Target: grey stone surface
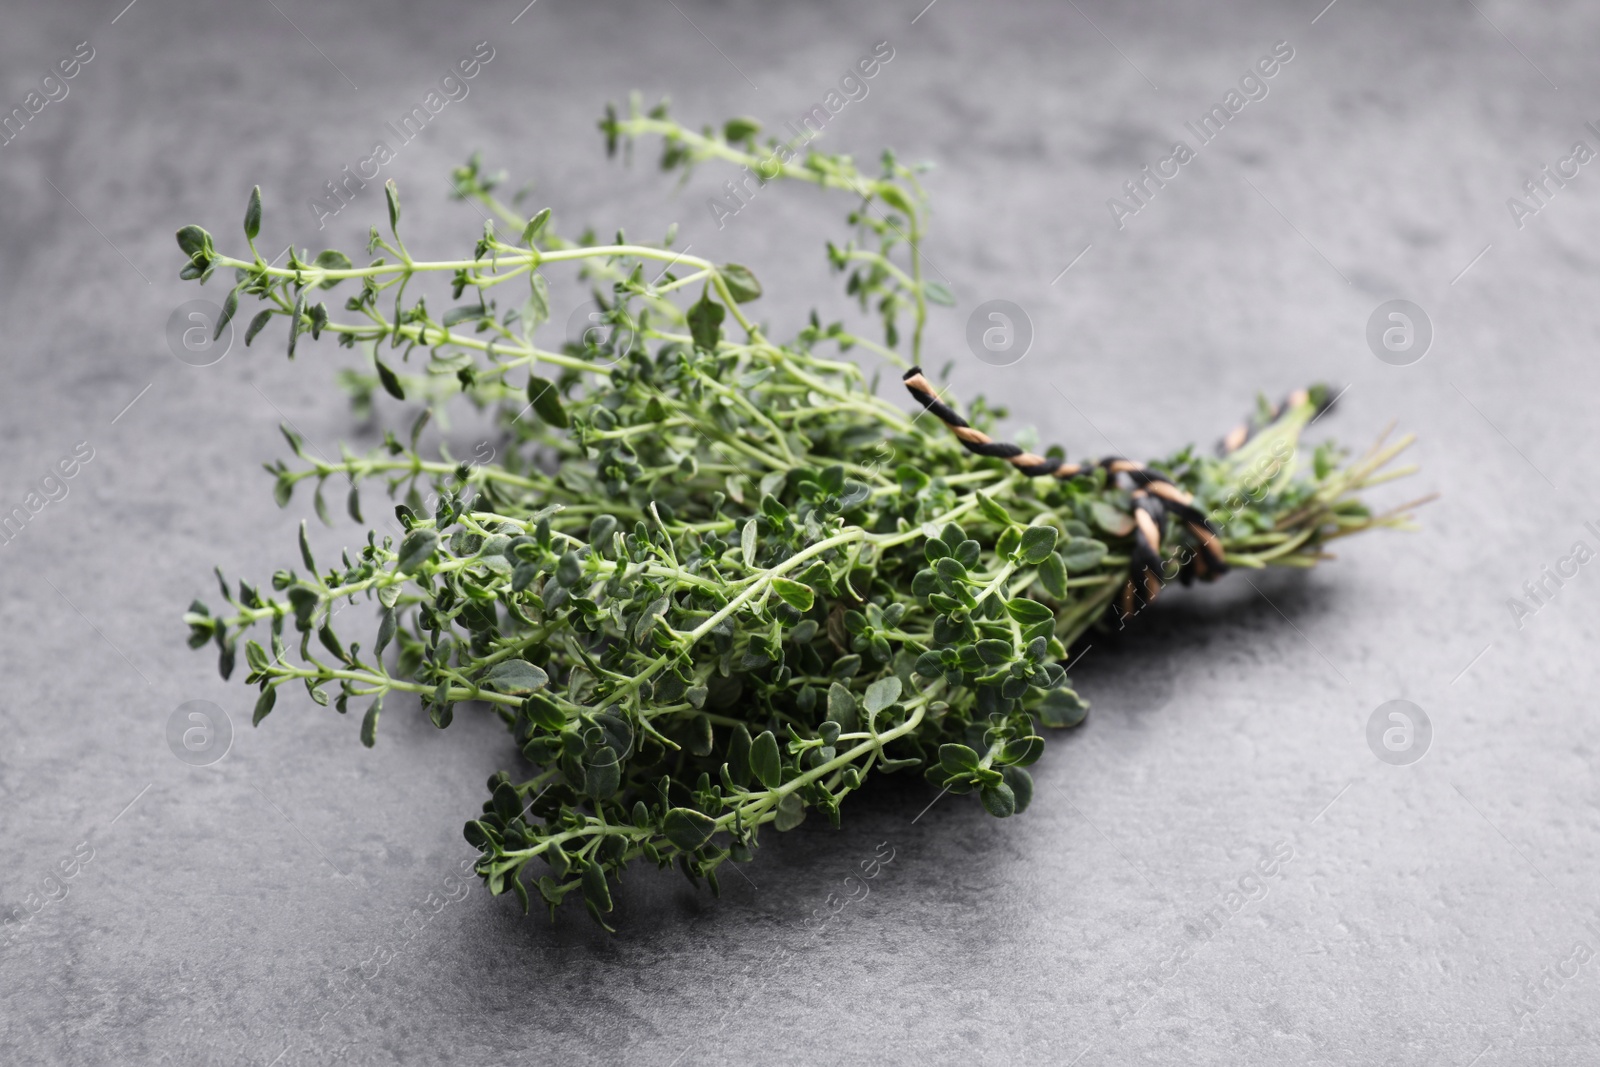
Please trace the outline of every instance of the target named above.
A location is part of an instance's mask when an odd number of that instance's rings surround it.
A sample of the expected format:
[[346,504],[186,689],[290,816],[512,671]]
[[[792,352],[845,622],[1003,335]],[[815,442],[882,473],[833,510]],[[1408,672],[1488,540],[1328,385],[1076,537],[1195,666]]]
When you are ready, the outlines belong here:
[[[1588,166],[1519,230],[1505,203],[1535,171],[1595,137],[1598,10],[1574,3],[1296,4],[1036,4],[912,3],[536,5],[363,4],[11,3],[0,14],[0,102],[7,111],[83,39],[95,57],[0,155],[0,510],[10,510],[79,441],[95,456],[0,556],[0,902],[25,914],[0,943],[0,1063],[583,1063],[1578,1064],[1600,1059],[1600,966],[1573,947],[1600,948],[1594,651],[1600,596],[1589,566],[1519,627],[1506,602],[1592,533],[1598,195]],[[481,39],[496,57],[395,161],[415,248],[453,250],[479,223],[445,198],[448,167],[479,147],[569,220],[650,233],[677,219],[698,253],[755,267],[780,334],[812,305],[845,308],[819,248],[842,205],[804,190],[770,188],[720,231],[703,205],[719,181],[706,171],[684,188],[604,162],[592,124],[603,99],[669,93],[686,119],[749,113],[776,127],[820,100],[849,64],[886,38],[896,57],[828,129],[828,142],[870,158],[883,143],[937,163],[931,265],[960,295],[929,336],[964,397],[983,390],[1074,452],[1153,454],[1221,431],[1253,396],[1326,377],[1351,389],[1319,429],[1360,444],[1393,420],[1419,436],[1420,475],[1379,495],[1392,502],[1437,489],[1420,533],[1360,538],[1326,569],[1170,595],[1129,635],[1096,641],[1074,674],[1095,708],[1085,727],[1050,744],[1031,811],[1001,823],[929,790],[891,782],[850,803],[842,831],[810,825],[772,841],[716,901],[669,874],[630,875],[611,937],[572,914],[555,926],[475,887],[416,931],[408,916],[444,901],[485,776],[516,757],[499,725],[469,714],[440,734],[411,705],[389,708],[376,750],[359,746],[356,722],[297,699],[252,731],[247,693],[182,644],[181,609],[212,589],[209,566],[260,579],[291,555],[301,507],[276,511],[258,464],[279,457],[284,417],[325,449],[364,437],[329,383],[350,354],[323,343],[291,366],[273,343],[190,368],[167,351],[168,312],[199,293],[177,280],[173,229],[190,221],[231,236],[252,183],[267,191],[269,241],[357,246],[383,205],[374,185],[320,234],[305,202]],[[1104,202],[1169,146],[1280,39],[1295,58],[1120,231]],[[1037,339],[1022,363],[991,370],[961,340],[969,309],[997,297],[1027,308]],[[1411,767],[1382,764],[1365,743],[1370,712],[1397,697],[1424,707],[1435,729],[1431,751]],[[1397,296],[1422,305],[1436,330],[1426,359],[1394,368],[1366,348],[1368,314]],[[164,734],[172,711],[191,699],[219,704],[236,731],[226,759],[198,769],[174,759]],[[800,926],[883,841],[895,860],[814,939]],[[63,860],[66,896],[32,911]],[[345,522],[316,536],[331,548],[355,539]]]

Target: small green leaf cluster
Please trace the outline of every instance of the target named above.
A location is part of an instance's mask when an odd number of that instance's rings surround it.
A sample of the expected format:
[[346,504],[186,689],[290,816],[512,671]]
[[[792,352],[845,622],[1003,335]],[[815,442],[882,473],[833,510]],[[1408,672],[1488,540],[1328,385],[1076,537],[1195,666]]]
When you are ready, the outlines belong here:
[[[878,262],[851,253],[853,294],[900,286],[884,308],[889,349],[816,319],[789,342],[775,343],[745,312],[762,294],[753,272],[671,251],[672,234],[658,244],[559,236],[547,208],[528,217],[498,196],[476,157],[454,172],[453,192],[493,213],[467,259],[415,260],[399,237],[400,198],[388,185],[389,236],[371,240],[384,255],[356,268],[348,255],[292,252],[286,265],[228,257],[196,226],[179,231],[185,278],[233,271],[226,315],[248,298],[263,305],[248,333],[285,317],[291,356],[306,336],[361,349],[373,373],[360,376],[358,395],[376,415],[400,404],[418,407],[407,434],[334,462],[284,428],[294,462],[268,464],[280,506],[290,507],[300,482],[312,481],[314,513],[331,526],[324,488],[347,486],[346,513],[366,529],[363,545],[319,568],[303,523],[297,567],[273,574],[269,590],[218,576],[221,609],[196,601],[185,615],[192,646],[215,645],[224,678],[241,652],[257,693],[254,722],[268,717],[286,684],[343,713],[364,701],[361,739],[373,745],[380,712],[392,693],[416,700],[441,730],[462,706],[490,709],[505,722],[523,761],[489,779],[483,810],[465,825],[490,889],[554,909],[571,896],[603,924],[623,869],[638,860],[717,887],[721,864],[749,861],[763,828],[784,832],[813,817],[837,826],[844,801],[874,774],[918,768],[939,790],[977,794],[997,818],[1025,811],[1033,794],[1028,768],[1043,752],[1038,726],[1071,727],[1088,709],[1062,667],[1069,646],[1100,623],[1128,577],[1133,502],[1100,471],[1070,480],[1024,478],[1010,465],[967,452],[935,419],[915,419],[876,391],[858,364],[821,350],[862,344],[896,358],[893,316],[910,308],[918,338],[932,290],[908,264],[874,278],[893,253],[913,263],[925,213],[920,191],[888,156],[869,193],[907,223]],[[1309,476],[1292,458],[1311,407],[1281,417],[1241,457],[1211,459],[1186,452],[1156,466],[1218,515],[1229,560],[1239,566],[1310,565],[1327,540],[1376,525],[1398,525],[1352,503],[1380,474],[1395,446],[1343,467],[1319,451]],[[667,167],[749,157],[757,133],[749,124],[691,135],[661,111],[601,126],[610,140],[660,132],[668,144]],[[504,438],[492,462],[467,462],[423,443],[429,422],[457,394],[494,411]],[[566,266],[593,284],[607,336],[548,339],[548,270]],[[862,194],[853,167],[842,157],[814,157],[790,176]],[[438,278],[458,304],[437,315],[417,289]],[[392,498],[393,519],[374,525],[363,487]],[[263,221],[259,192],[251,194],[244,233],[253,253]],[[316,296],[341,285],[356,289],[339,315]],[[974,423],[1004,415],[974,404]]]
[[[658,136],[661,140],[660,170],[681,172],[686,179],[696,165],[710,162],[735,165],[762,184],[782,180],[799,181],[852,193],[858,200],[846,219],[852,230],[849,240],[825,243],[829,265],[846,276],[846,291],[862,309],[879,315],[884,327],[884,345],[892,350],[900,346],[900,322],[908,312],[915,323],[910,348],[912,363],[921,359],[923,329],[929,305],[954,306],[956,298],[947,285],[923,277],[923,258],[915,253],[925,237],[928,215],[926,194],[918,178],[928,166],[903,164],[891,149],[882,151],[876,177],[863,172],[849,155],[826,153],[810,148],[797,157],[774,136],[758,146],[761,124],[743,116],[726,121],[720,129],[709,124],[696,133],[671,120],[666,99],[646,110],[635,93],[624,117],[609,105],[600,126],[607,139],[608,152],[614,155],[620,145],[626,153],[641,136]],[[904,262],[896,263],[897,250]]]

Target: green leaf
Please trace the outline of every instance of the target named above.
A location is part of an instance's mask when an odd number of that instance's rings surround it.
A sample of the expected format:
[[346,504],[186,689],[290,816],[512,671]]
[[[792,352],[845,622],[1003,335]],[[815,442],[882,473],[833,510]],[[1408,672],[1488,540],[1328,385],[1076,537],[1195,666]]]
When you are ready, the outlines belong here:
[[211,240],[209,234],[203,228],[193,225],[188,225],[179,229],[176,234],[177,242],[181,250],[188,259],[192,260],[206,252]]
[[777,739],[771,730],[765,730],[752,741],[750,752],[750,767],[755,778],[767,789],[774,789],[782,784],[782,769]]
[[715,820],[703,813],[690,808],[674,807],[668,811],[664,821],[664,832],[668,839],[684,851],[696,851],[708,842],[716,829]]
[[955,306],[955,297],[949,287],[940,282],[928,280],[923,282],[923,290],[926,302],[942,306]]
[[549,425],[563,429],[568,428],[570,423],[559,392],[553,383],[541,377],[530,375],[526,390],[528,398],[538,416]]
[[838,682],[832,682],[829,687],[827,697],[827,719],[840,725],[844,730],[852,732],[858,727],[857,704],[855,697],[849,689]]
[[756,558],[758,532],[758,520],[752,516],[745,524],[741,532],[741,553],[744,564],[747,568],[754,569]]
[[397,570],[403,574],[413,574],[429,560],[439,545],[440,536],[433,528],[419,528],[411,531],[402,541],[398,549]]
[[990,815],[999,818],[1008,817],[1015,813],[1017,806],[1017,799],[1011,787],[1003,781],[992,785],[985,786],[980,793],[981,802]]
[[1041,722],[1048,726],[1056,728],[1068,728],[1076,726],[1083,722],[1089,710],[1089,705],[1081,699],[1074,690],[1067,688],[1058,688],[1047,691],[1044,697],[1034,710]]
[[239,297],[239,289],[231,289],[223,303],[214,331],[213,340],[217,340],[237,312]]
[[544,228],[551,215],[551,209],[547,207],[542,209],[529,220],[522,233],[522,241],[531,247],[533,242]]
[[764,293],[759,282],[748,268],[738,264],[728,263],[719,268],[719,272],[730,294],[737,303],[742,304],[749,303],[759,298]]
[[976,645],[976,651],[984,663],[991,665],[997,665],[1009,662],[1013,657],[1014,649],[1010,641],[990,638],[978,641]]
[[305,566],[315,575],[317,569],[308,541],[307,523],[303,520],[299,525],[298,536],[299,549]]
[[331,623],[325,622],[318,630],[318,637],[321,644],[339,660],[348,663],[349,658],[337,636],[331,628]]
[[262,200],[260,187],[258,185],[252,188],[244,219],[244,231],[248,240],[253,241],[259,234],[262,215]]
[[287,595],[295,614],[297,629],[304,632],[309,630],[312,616],[320,601],[317,593],[303,586],[295,586],[287,590]]
[[495,812],[502,819],[508,822],[520,816],[523,802],[516,788],[503,778],[494,787],[492,794],[492,805]]
[[603,867],[597,863],[590,861],[585,864],[581,876],[581,888],[585,901],[604,912],[610,912],[613,906],[608,883]]
[[772,581],[773,589],[784,602],[802,612],[809,611],[814,604],[814,592],[807,586],[783,577],[775,577]]
[[374,655],[380,657],[385,649],[392,639],[397,629],[397,614],[393,607],[388,607],[382,612],[374,648]]
[[795,793],[791,793],[784,796],[778,804],[773,825],[778,832],[786,832],[797,827],[805,820],[805,805],[801,797]]
[[1021,767],[1032,765],[1042,755],[1044,747],[1044,739],[1035,735],[1017,737],[1007,741],[996,761]]
[[244,334],[244,342],[247,348],[251,342],[268,323],[272,318],[274,313],[270,308],[258,313],[253,317]]
[[1023,532],[1020,546],[1017,551],[1019,561],[1028,565],[1036,565],[1043,562],[1048,555],[1053,551],[1058,538],[1058,531],[1052,526],[1030,526]]
[[396,183],[392,178],[385,181],[385,192],[391,229],[393,232],[397,227],[401,212]]
[[848,479],[844,484],[839,503],[842,511],[849,511],[867,500],[871,494],[871,489],[867,484]]
[[1129,535],[1134,527],[1134,520],[1124,512],[1103,501],[1095,500],[1089,504],[1090,516],[1098,527],[1105,532],[1118,537]]
[[740,116],[728,119],[724,124],[723,131],[723,139],[730,144],[737,144],[742,143],[759,134],[762,127],[758,121],[752,118]]
[[1326,443],[1317,447],[1313,454],[1313,474],[1318,481],[1326,479],[1337,467],[1337,458]]
[[878,196],[885,204],[909,217],[915,214],[908,199],[899,187],[887,182],[878,182],[874,189]]
[[1063,551],[1062,561],[1068,574],[1080,574],[1095,569],[1108,551],[1106,544],[1094,539],[1081,537],[1073,537],[1067,543]]
[[688,309],[687,318],[694,344],[705,351],[714,352],[721,335],[721,325],[726,315],[724,307],[704,296]]
[[567,724],[567,717],[555,703],[543,695],[534,694],[525,701],[523,707],[532,723],[544,729],[552,731],[560,730]]
[[1041,584],[1049,595],[1057,599],[1065,599],[1067,591],[1067,571],[1060,554],[1052,552],[1039,564],[1038,575]]
[[924,488],[931,482],[927,474],[908,464],[901,464],[895,468],[894,475],[904,494],[909,497],[914,495]]
[[549,677],[543,669],[522,659],[511,659],[494,664],[482,678],[479,684],[509,695],[527,695],[548,685]]
[[608,159],[615,155],[619,139],[619,130],[615,105],[608,102],[605,109],[605,115],[598,125],[606,135],[606,147]]
[[621,767],[614,754],[607,748],[604,756],[593,762],[586,762],[584,766],[583,792],[595,800],[603,800],[612,796],[621,784]]
[[496,843],[497,836],[493,830],[481,821],[471,820],[466,823],[463,828],[463,836],[469,845],[480,851],[486,851]]
[[1050,609],[1035,601],[1023,598],[1015,598],[1006,603],[1006,610],[1011,617],[1020,623],[1027,625],[1054,620],[1054,614]]
[[745,724],[737,721],[731,731],[731,737],[727,752],[727,764],[732,781],[741,787],[747,784],[751,774],[751,752],[753,741]]
[[950,775],[969,774],[980,767],[980,758],[972,748],[961,744],[944,744],[939,747],[938,753],[940,766]]
[[252,725],[257,726],[273,709],[276,699],[276,686],[272,686],[263,691],[256,702],[252,718]]
[[[313,262],[314,266],[325,271],[343,271],[353,269],[353,264],[347,255],[340,251],[333,249],[327,249],[318,253]],[[338,279],[324,281],[321,287],[330,288],[337,283]]]
[[394,398],[402,401],[406,399],[402,385],[397,375],[380,360],[373,358],[381,384],[385,391]]
[[876,715],[892,705],[899,699],[902,691],[902,682],[898,676],[888,675],[873,682],[867,689],[864,700],[865,709],[871,714]]
[[522,309],[523,331],[525,337],[530,337],[538,326],[549,319],[550,315],[548,282],[540,272],[534,270],[530,275],[530,294]]
[[588,542],[597,550],[608,547],[614,533],[619,525],[617,518],[610,514],[601,514],[594,517],[591,522],[588,533]]
[[305,294],[302,290],[297,296],[290,315],[291,321],[288,348],[288,358],[292,360],[295,356],[297,341],[302,329],[302,318],[305,306]]
[[691,754],[703,757],[711,755],[714,745],[714,732],[710,719],[703,717],[694,717],[688,747]]
[[992,522],[1004,526],[1010,525],[1013,521],[1006,509],[980,490],[976,495],[978,502],[979,511]]
[[977,566],[981,558],[982,548],[978,541],[971,539],[966,539],[957,544],[953,552],[953,558],[964,567],[970,569]]
[[1011,558],[1020,544],[1022,528],[1014,525],[1005,528],[996,540],[995,547],[995,553],[1003,558]]
[[1003,767],[1001,771],[1004,782],[1012,790],[1014,801],[1014,813],[1019,814],[1025,811],[1031,802],[1034,790],[1034,785],[1030,774],[1019,765]]
[[[524,917],[530,913],[531,898],[528,890],[521,880],[521,873],[512,873],[510,884],[520,904]],[[586,902],[592,908],[592,903]]]
[[478,304],[459,306],[450,310],[440,319],[440,324],[447,329],[462,322],[484,318],[484,308]]
[[360,735],[363,745],[370,748],[375,746],[375,736],[383,699],[380,694],[372,703],[364,714],[361,727]]

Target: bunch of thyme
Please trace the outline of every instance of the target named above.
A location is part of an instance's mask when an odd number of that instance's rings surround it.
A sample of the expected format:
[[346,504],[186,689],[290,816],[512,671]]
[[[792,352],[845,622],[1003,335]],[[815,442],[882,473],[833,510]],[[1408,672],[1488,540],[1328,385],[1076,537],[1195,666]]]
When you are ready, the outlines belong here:
[[[284,427],[295,461],[269,464],[280,506],[311,481],[317,515],[329,522],[323,490],[348,486],[348,513],[364,526],[361,490],[377,486],[397,501],[395,536],[369,527],[362,546],[319,568],[301,526],[300,566],[276,571],[268,589],[220,579],[222,611],[196,601],[185,615],[193,648],[215,643],[227,678],[241,646],[259,725],[288,684],[341,711],[365,701],[360,737],[371,746],[385,699],[413,693],[440,729],[464,702],[492,707],[514,735],[528,766],[489,779],[490,797],[464,830],[490,889],[556,905],[575,893],[599,922],[611,908],[611,880],[638,857],[716,886],[721,863],[750,860],[763,825],[785,832],[812,815],[838,823],[841,804],[870,774],[919,769],[941,790],[976,794],[1000,818],[1027,808],[1043,742],[1034,725],[1075,726],[1087,712],[1060,665],[1075,638],[1102,621],[1127,581],[1137,531],[1129,491],[1099,466],[1073,478],[1031,478],[1003,461],[974,455],[935,418],[917,418],[902,395],[884,399],[847,351],[859,347],[904,368],[899,322],[910,317],[909,362],[918,362],[929,306],[952,298],[919,270],[928,206],[915,172],[886,151],[874,176],[845,157],[759,145],[751,119],[696,132],[634,102],[625,116],[609,109],[601,125],[611,152],[646,134],[662,138],[664,170],[717,162],[750,169],[761,181],[799,180],[850,195],[850,238],[827,248],[850,293],[884,321],[881,342],[817,318],[788,342],[774,342],[746,310],[762,293],[750,269],[672,251],[672,234],[660,243],[559,236],[547,208],[528,217],[502,198],[476,158],[454,172],[454,193],[494,215],[466,256],[418,260],[402,240],[400,199],[387,182],[388,233],[373,228],[364,267],[341,251],[294,251],[277,267],[255,251],[262,218],[259,188],[246,207],[247,257],[225,256],[199,226],[178,231],[186,279],[230,278],[220,331],[247,300],[262,305],[245,330],[246,343],[286,318],[288,355],[325,335],[363,352],[368,370],[345,376],[363,402],[421,405],[408,434],[388,432],[378,450],[325,460]],[[1211,518],[1232,567],[1313,566],[1332,539],[1409,518],[1368,512],[1356,494],[1406,471],[1387,468],[1408,438],[1346,463],[1330,444],[1300,462],[1295,442],[1319,403],[1312,395],[1271,415],[1243,448],[1219,458],[1187,450],[1152,466]],[[500,463],[469,464],[419,445],[428,416],[458,394],[494,412],[507,443]],[[606,326],[575,339],[544,340],[551,302],[545,272],[572,267],[593,286]],[[432,276],[448,280],[449,303],[416,291]],[[978,403],[966,413],[981,428],[1004,415]],[[350,295],[333,311],[324,294],[342,286]]]

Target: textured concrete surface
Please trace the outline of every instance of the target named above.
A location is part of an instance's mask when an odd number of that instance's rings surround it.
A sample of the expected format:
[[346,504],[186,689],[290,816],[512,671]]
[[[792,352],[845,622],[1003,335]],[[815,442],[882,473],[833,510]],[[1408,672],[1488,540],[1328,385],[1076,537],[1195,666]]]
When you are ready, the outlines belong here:
[[[975,4],[633,4],[342,4],[121,1],[7,7],[0,15],[0,101],[8,111],[84,39],[95,55],[0,155],[0,505],[9,510],[81,441],[94,455],[0,556],[0,902],[16,917],[0,943],[0,1063],[583,1063],[1576,1064],[1600,1059],[1600,900],[1593,649],[1600,634],[1600,590],[1589,566],[1520,621],[1507,602],[1581,540],[1599,548],[1593,455],[1600,179],[1584,167],[1519,229],[1505,201],[1600,121],[1600,11],[1577,3],[1295,4]],[[1072,451],[1153,454],[1221,431],[1253,396],[1325,377],[1351,389],[1318,429],[1360,443],[1392,421],[1418,434],[1421,474],[1382,500],[1440,491],[1419,534],[1364,537],[1325,570],[1171,596],[1121,640],[1097,640],[1074,673],[1095,709],[1084,728],[1051,744],[1027,815],[1000,822],[920,787],[892,782],[851,803],[840,832],[811,825],[769,843],[717,901],[655,871],[630,876],[611,937],[574,914],[556,926],[448,880],[468,851],[459,829],[513,749],[498,724],[467,714],[442,735],[408,706],[390,707],[375,751],[359,746],[356,722],[297,699],[251,731],[247,693],[183,646],[179,612],[212,589],[209,566],[260,579],[289,557],[302,506],[276,511],[258,464],[279,457],[284,417],[325,449],[364,437],[329,382],[350,355],[324,343],[291,366],[272,344],[191,368],[167,350],[168,313],[198,292],[177,280],[173,229],[190,221],[231,236],[252,183],[266,190],[268,242],[356,247],[383,209],[375,185],[319,234],[305,201],[484,39],[496,57],[386,170],[405,190],[412,248],[454,251],[480,222],[445,198],[447,168],[479,147],[571,222],[652,234],[676,219],[696,252],[753,266],[780,334],[812,305],[845,309],[819,248],[842,205],[804,190],[770,188],[719,232],[703,204],[721,178],[700,173],[686,189],[604,161],[592,123],[604,99],[669,93],[691,121],[745,112],[777,127],[819,101],[853,61],[887,39],[895,58],[828,129],[829,143],[870,158],[883,143],[936,163],[930,265],[960,296],[929,334],[965,397],[981,388]],[[1222,133],[1118,230],[1105,203],[1215,103],[1279,40],[1295,54]],[[963,344],[967,313],[996,297],[1027,309],[1036,341],[1016,366],[988,369]],[[1430,752],[1411,767],[1380,763],[1365,741],[1372,710],[1397,697],[1422,705],[1435,728]],[[1422,362],[1390,367],[1367,348],[1367,317],[1392,297],[1421,304],[1436,334]],[[201,769],[173,758],[164,731],[175,707],[213,700],[235,728],[228,757]],[[894,860],[815,937],[800,923],[886,842]],[[330,548],[355,540],[344,522],[316,536]]]

